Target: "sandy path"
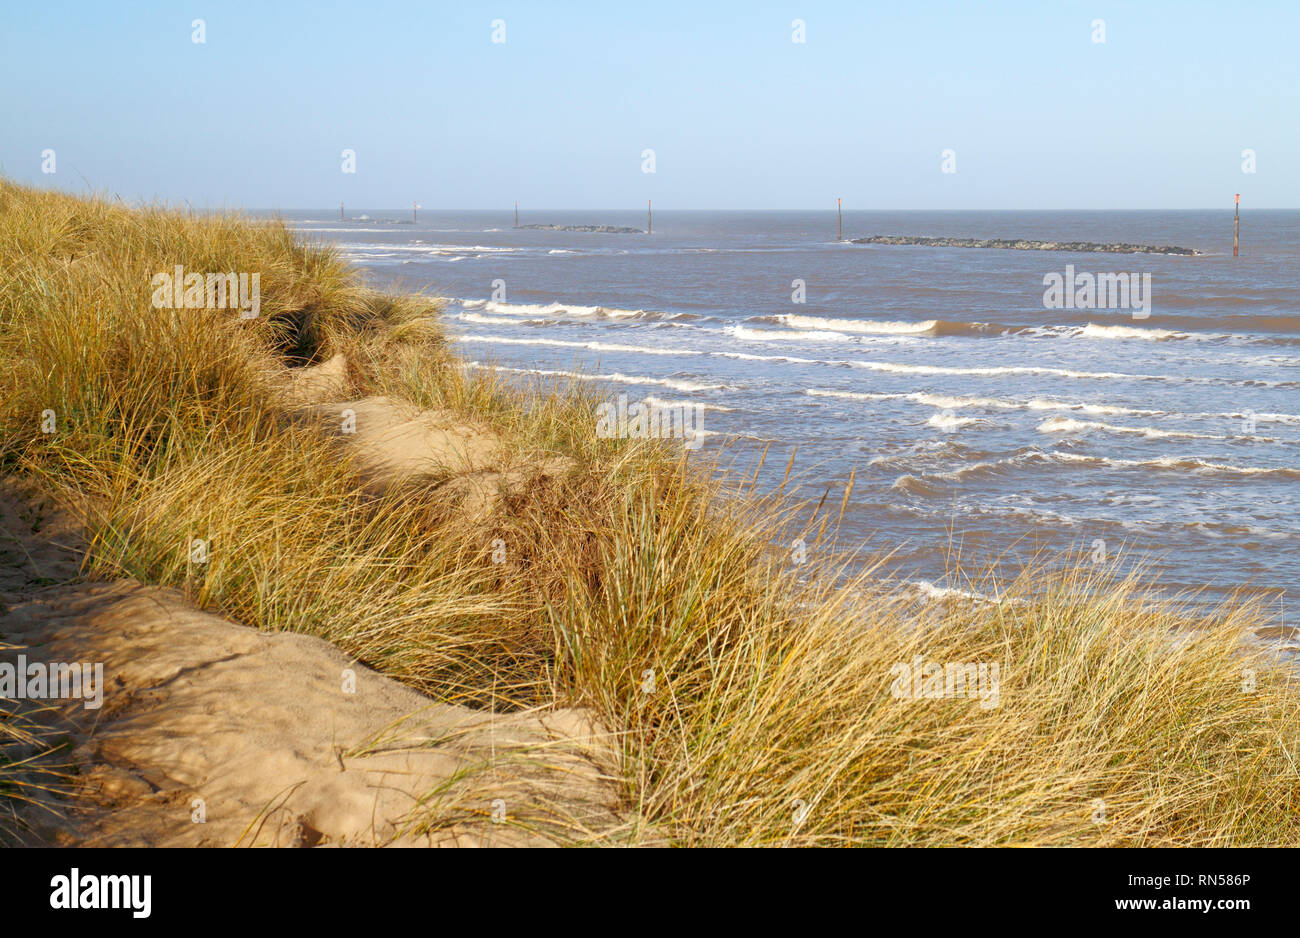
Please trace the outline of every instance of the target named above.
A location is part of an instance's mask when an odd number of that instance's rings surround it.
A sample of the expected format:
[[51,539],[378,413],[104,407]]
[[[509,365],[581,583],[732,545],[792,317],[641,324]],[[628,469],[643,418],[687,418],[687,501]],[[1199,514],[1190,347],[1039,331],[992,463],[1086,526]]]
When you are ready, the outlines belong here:
[[[28,810],[34,842],[100,845],[498,845],[621,841],[615,745],[583,711],[568,709],[496,715],[435,702],[359,664],[322,639],[290,633],[264,633],[196,609],[177,591],[130,582],[76,582],[80,547],[68,516],[9,482],[0,489],[0,640],[17,647],[0,650],[0,660],[103,664],[103,706],[88,709],[82,699],[54,701],[45,718],[67,733],[76,796],[60,805],[63,817]],[[334,419],[345,409],[358,412],[357,433],[352,439],[381,481],[421,476],[487,477],[481,489],[466,484],[466,503],[474,513],[491,510],[491,492],[518,470],[502,469],[496,441],[478,429],[452,426],[437,415],[412,413],[383,398],[334,403],[319,400],[340,391],[324,365],[320,374],[305,373],[316,412]]]
[[440,486],[469,518],[481,519],[490,513],[503,494],[517,493],[540,476],[557,476],[570,470],[574,464],[566,458],[553,456],[539,461],[520,460],[490,428],[447,413],[426,410],[383,396],[350,399],[347,364],[341,354],[319,365],[292,371],[286,395],[291,405],[356,453],[369,484],[379,489],[416,483]]

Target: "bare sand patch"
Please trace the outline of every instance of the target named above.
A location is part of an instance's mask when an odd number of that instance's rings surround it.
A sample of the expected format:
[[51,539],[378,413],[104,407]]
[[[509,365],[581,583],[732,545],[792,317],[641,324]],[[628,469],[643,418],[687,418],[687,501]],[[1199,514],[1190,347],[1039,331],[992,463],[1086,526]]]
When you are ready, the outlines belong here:
[[[522,845],[622,841],[615,743],[584,710],[564,709],[498,714],[435,702],[357,662],[320,638],[284,632],[263,633],[195,608],[179,591],[131,582],[75,583],[79,552],[67,517],[8,483],[0,488],[0,520],[8,555],[0,613],[0,660],[103,664],[102,707],[87,708],[83,699],[31,702],[50,708],[39,717],[66,736],[72,798],[48,801],[60,814],[30,808],[31,842],[115,846]],[[49,539],[58,530],[68,543]]]
[[534,460],[514,454],[500,435],[484,424],[445,411],[424,409],[385,396],[339,399],[351,389],[347,359],[340,354],[321,364],[294,370],[288,392],[289,401],[299,412],[307,415],[354,453],[370,486],[380,491],[415,483],[443,486],[467,516],[480,519],[489,515],[502,496],[517,494],[540,476],[556,477],[573,469],[573,460],[558,455]]

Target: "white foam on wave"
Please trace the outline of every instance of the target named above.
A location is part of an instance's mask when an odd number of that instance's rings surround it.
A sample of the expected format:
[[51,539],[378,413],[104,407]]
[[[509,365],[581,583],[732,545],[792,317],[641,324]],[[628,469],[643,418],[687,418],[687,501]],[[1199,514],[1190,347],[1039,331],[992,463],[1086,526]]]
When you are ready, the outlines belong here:
[[[1170,416],[1171,412],[1157,410],[1133,408],[1121,405],[1078,402],[1066,402],[1041,399],[1032,399],[1020,405],[1030,410],[1064,410],[1077,411],[1093,415]],[[1188,416],[1220,416],[1218,415],[1184,415]]]
[[572,341],[538,338],[513,338],[491,335],[461,335],[454,337],[456,341],[514,345],[574,348],[601,351],[681,357],[702,355],[702,351],[691,349],[653,348],[595,341]]
[[1051,338],[1129,339],[1149,341],[1186,340],[1204,341],[1237,338],[1250,339],[1250,336],[1236,336],[1214,333],[1195,333],[1159,328],[1089,323],[1084,326],[1012,326],[994,327],[982,322],[949,323],[934,319],[919,321],[899,321],[820,317],[797,314],[782,314],[774,317],[776,321],[793,329],[828,330],[865,335],[921,336],[928,335],[980,335],[995,331],[1000,334],[1012,333]]
[[1289,479],[1300,478],[1300,467],[1284,467],[1243,466],[1214,462],[1193,457],[1166,456],[1146,459],[1133,459],[1053,451],[1046,453],[1036,450],[1001,459],[966,464],[950,471],[901,475],[893,484],[892,489],[927,494],[937,494],[927,483],[932,481],[947,482],[959,482],[971,475],[993,471],[1012,466],[1046,462],[1062,465],[1076,465],[1150,471],[1176,471],[1200,473],[1221,473],[1255,477],[1275,476]]
[[909,374],[929,374],[974,376],[1023,375],[1049,375],[1080,379],[1117,380],[1160,380],[1173,381],[1196,380],[1157,375],[1130,374],[1111,372],[1092,372],[1042,366],[1012,366],[962,367],[908,364],[874,361],[850,361],[850,366],[881,372]]
[[783,314],[776,317],[780,323],[796,329],[830,330],[832,331],[879,335],[912,335],[925,333],[934,329],[937,324],[936,319],[919,322],[862,320],[854,319],[839,319],[793,314]]
[[980,418],[970,417],[965,417],[948,413],[937,413],[929,417],[927,424],[946,429],[956,429],[980,422]]
[[590,306],[557,302],[546,304],[531,304],[502,302],[480,299],[464,299],[449,297],[439,297],[445,303],[458,306],[466,310],[480,310],[488,313],[519,316],[574,316],[586,318],[630,319],[661,315],[643,310],[630,310],[599,306]]
[[552,316],[564,314],[572,316],[590,317],[596,315],[601,307],[559,303],[541,304],[510,303],[487,300],[460,300],[456,302],[466,309],[480,309],[489,313],[511,315],[539,315]]
[[[1076,334],[1081,337],[1093,339],[1137,339],[1151,341],[1159,341],[1173,339],[1186,339],[1193,338],[1190,334],[1171,330],[1113,325],[1101,325],[1089,323]],[[1210,336],[1203,336],[1197,338],[1210,338]]]
[[924,405],[946,409],[969,407],[975,407],[1005,409],[1015,409],[1015,402],[991,398],[917,392],[908,395],[908,399]]
[[918,374],[964,375],[973,376],[1024,375],[1046,375],[1078,379],[1141,381],[1158,381],[1177,384],[1212,384],[1247,387],[1300,387],[1300,382],[1257,379],[1234,379],[1188,376],[1084,371],[1044,366],[995,366],[971,368],[855,360],[847,363],[854,367],[884,372]]
[[937,600],[960,599],[998,605],[1002,603],[1002,599],[990,596],[977,592],[950,587],[941,587],[928,580],[913,581],[912,586],[928,598]]
[[910,490],[928,480],[939,480],[949,482],[958,482],[970,475],[998,470],[1004,467],[1019,465],[1044,459],[1044,455],[1036,450],[1021,453],[1000,459],[976,462],[968,462],[950,471],[930,472],[903,475],[894,481],[892,488],[902,490]]
[[793,329],[827,330],[866,335],[896,336],[953,335],[980,335],[993,331],[1003,334],[1008,332],[1048,338],[1072,338],[1156,341],[1182,340],[1203,341],[1238,339],[1253,340],[1253,336],[1239,336],[1216,333],[1198,333],[1150,327],[1089,323],[1081,327],[1072,325],[1031,327],[1023,326],[994,327],[982,322],[948,323],[933,319],[918,322],[821,317],[797,314],[782,314],[774,317],[776,321]]
[[[1239,420],[1253,417],[1257,424],[1272,422],[1300,425],[1300,415],[1279,413],[1212,412],[1183,412],[1136,408],[1115,404],[1062,401],[1036,398],[1025,401],[1017,401],[984,397],[937,394],[922,392],[901,393],[840,391],[828,389],[808,388],[804,393],[810,396],[860,400],[904,400],[941,408],[983,407],[1000,409],[1055,410],[1070,411],[1099,416],[1116,416],[1171,417],[1188,419]],[[1272,438],[1260,437],[1266,441]]]
[[706,411],[727,412],[734,412],[735,408],[722,405],[682,400],[666,400],[649,394],[643,399],[644,403],[663,408],[685,406],[698,407]]
[[470,246],[451,244],[438,244],[426,247],[430,253],[464,253],[487,254],[502,254],[519,253],[525,249],[516,247],[500,246],[474,245]]
[[805,394],[810,396],[857,400],[879,400],[904,399],[909,395],[902,393],[868,392],[855,392],[810,388],[805,390]]
[[1300,424],[1300,415],[1280,413],[1256,413],[1233,412],[1223,414],[1211,415],[1203,414],[1198,416],[1217,416],[1238,419],[1253,418],[1257,422],[1275,422],[1289,424]]
[[684,392],[696,392],[718,390],[728,390],[729,386],[721,384],[707,384],[681,379],[626,375],[618,372],[607,374],[589,374],[558,370],[519,368],[497,365],[491,365],[475,361],[464,363],[466,367],[488,370],[571,378],[586,381],[610,381],[629,384],[662,386]]
[[817,330],[811,331],[778,330],[770,329],[755,329],[741,325],[728,326],[726,331],[738,338],[751,341],[787,341],[796,340],[838,342],[849,340],[849,336],[842,332]]
[[903,400],[943,409],[949,409],[965,407],[975,407],[1011,409],[1021,406],[1013,402],[990,398],[940,394],[924,392],[858,392],[808,388],[804,393],[810,396],[837,398],[853,400]]
[[1152,459],[1130,459],[1059,452],[1053,452],[1050,457],[1057,461],[1064,462],[1097,465],[1119,468],[1164,469],[1191,471],[1209,471],[1248,475],[1279,475],[1289,477],[1300,477],[1300,468],[1243,466],[1212,462],[1201,459],[1169,456]]
[[[1187,439],[1228,440],[1232,437],[1184,431],[1167,430],[1151,427],[1128,427],[1093,421],[1082,421],[1066,417],[1052,417],[1042,422],[1036,429],[1043,433],[1075,433],[1093,431],[1142,436],[1148,439],[1182,438]],[[1273,442],[1273,438],[1251,437],[1261,442]]]
[[479,245],[460,245],[444,243],[428,244],[417,242],[404,244],[366,243],[345,242],[338,245],[341,250],[363,254],[379,251],[435,257],[474,255],[492,255],[518,253],[520,248]]
[[743,361],[766,361],[805,364],[827,364],[831,363],[819,360],[777,355],[760,355],[749,353],[727,352],[715,352],[710,354],[720,357]]
[[461,321],[478,324],[497,325],[519,325],[545,322],[545,319],[529,319],[509,317],[500,315],[494,316],[487,316],[470,312],[462,312],[455,317]]

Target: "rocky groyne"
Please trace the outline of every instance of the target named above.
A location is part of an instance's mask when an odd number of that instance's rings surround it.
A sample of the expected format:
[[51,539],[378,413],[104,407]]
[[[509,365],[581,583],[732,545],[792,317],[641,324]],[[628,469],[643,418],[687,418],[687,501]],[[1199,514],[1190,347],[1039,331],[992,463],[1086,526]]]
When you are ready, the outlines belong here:
[[1126,243],[1116,243],[1040,241],[1020,239],[990,239],[902,236],[882,236],[878,235],[850,240],[855,244],[912,245],[940,247],[977,248],[1095,253],[1136,254],[1142,253],[1187,256],[1198,255],[1197,251],[1189,248],[1167,245],[1156,246]]

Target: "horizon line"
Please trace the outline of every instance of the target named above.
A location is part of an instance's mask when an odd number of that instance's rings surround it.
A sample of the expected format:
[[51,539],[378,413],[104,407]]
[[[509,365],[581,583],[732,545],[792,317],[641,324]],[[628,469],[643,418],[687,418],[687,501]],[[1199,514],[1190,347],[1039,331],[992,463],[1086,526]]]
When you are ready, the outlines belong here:
[[[844,208],[844,212],[966,212],[993,213],[1041,212],[1166,212],[1227,211],[1227,206],[1220,205],[1176,208],[1134,208],[1130,207],[1084,208],[1063,207],[1037,208]],[[819,208],[655,208],[653,212],[836,212],[836,206]],[[646,209],[621,207],[589,208],[553,207],[519,209],[530,213],[549,212],[626,212],[643,213]],[[419,212],[499,212],[513,215],[513,206],[506,208],[429,207],[421,206]],[[278,207],[255,206],[242,209],[248,211],[335,211],[335,207],[319,206]],[[411,213],[411,207],[375,207],[361,204],[355,210]],[[1253,206],[1250,211],[1300,211],[1300,206]],[[203,210],[221,210],[229,206],[209,206]]]

